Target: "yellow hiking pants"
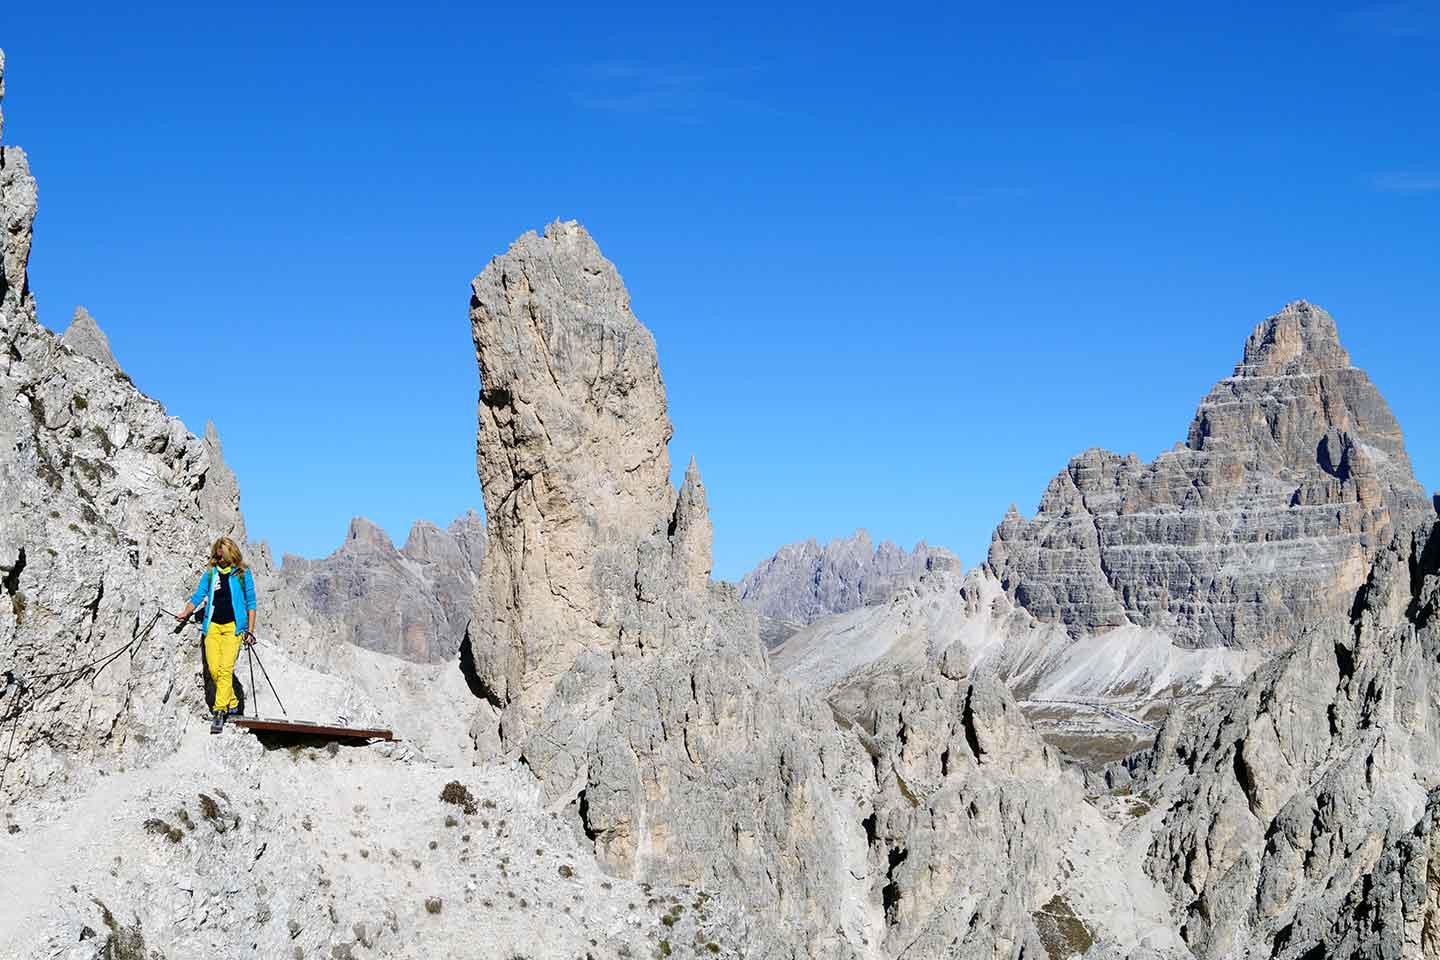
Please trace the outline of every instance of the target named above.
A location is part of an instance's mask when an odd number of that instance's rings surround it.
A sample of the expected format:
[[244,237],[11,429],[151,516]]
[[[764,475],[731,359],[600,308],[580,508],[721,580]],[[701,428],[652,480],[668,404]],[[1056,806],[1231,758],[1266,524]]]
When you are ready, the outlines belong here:
[[241,645],[241,638],[236,633],[234,622],[221,624],[211,622],[204,639],[206,659],[215,687],[215,700],[212,706],[214,710],[223,711],[238,706],[239,702],[234,692],[232,683],[233,671]]

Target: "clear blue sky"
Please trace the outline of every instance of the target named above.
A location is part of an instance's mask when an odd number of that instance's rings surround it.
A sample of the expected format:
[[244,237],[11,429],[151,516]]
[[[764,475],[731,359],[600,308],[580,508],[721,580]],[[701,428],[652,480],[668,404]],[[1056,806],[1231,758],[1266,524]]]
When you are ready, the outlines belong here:
[[1234,365],[1252,324],[1299,296],[1330,308],[1355,361],[1370,371],[1400,418],[1422,483],[1440,486],[1440,308],[1440,4],[1290,6],[900,5],[467,5],[205,6],[11,4],[0,13],[0,43],[7,51],[6,141],[28,149],[42,192],[31,276],[45,323],[62,328],[77,302],[93,310],[134,380],[197,431],[213,418],[240,479],[249,528],[279,550],[319,556],[339,544],[351,514],[366,514],[401,539],[415,517],[443,523],[481,501],[474,468],[475,368],[468,321],[468,280],[520,233],[558,217],[583,221],[627,279],[637,314],[656,334],[671,401],[676,473],[696,454],[711,494],[718,576],[734,578],[785,541],[865,528],[906,545],[925,537],[977,562],[1008,503],[1032,512],[1047,481],[1073,454],[1095,444],[1149,458],[1183,437],[1197,400]]

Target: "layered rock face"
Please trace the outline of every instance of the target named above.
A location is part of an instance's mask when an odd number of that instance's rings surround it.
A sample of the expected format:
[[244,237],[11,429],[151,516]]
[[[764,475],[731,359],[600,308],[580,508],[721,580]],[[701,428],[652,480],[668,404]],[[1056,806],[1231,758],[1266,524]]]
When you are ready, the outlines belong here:
[[0,564],[5,602],[0,604],[0,664],[28,687],[11,682],[0,700],[0,719],[14,724],[15,738],[3,789],[10,798],[74,769],[122,752],[140,758],[168,748],[174,728],[199,707],[193,627],[178,633],[172,620],[157,618],[161,598],[177,609],[204,563],[210,539],[223,534],[245,539],[236,488],[212,429],[202,441],[135,388],[114,363],[73,338],[59,338],[38,323],[26,273],[37,193],[22,151],[6,146],[0,157],[0,340]]
[[861,529],[848,538],[837,539],[822,547],[815,539],[788,544],[746,574],[738,584],[742,601],[762,616],[776,622],[803,626],[825,617],[886,599],[896,587],[934,569],[959,569],[959,559],[942,548],[933,548],[922,541],[908,552],[888,540],[874,546],[867,531]]
[[1289,648],[1309,626],[1345,612],[1372,559],[1394,534],[1406,532],[1434,518],[1433,504],[1413,477],[1399,427],[1375,387],[1342,350],[1333,318],[1314,305],[1297,301],[1259,325],[1246,342],[1243,362],[1200,404],[1185,445],[1148,463],[1100,450],[1083,453],[1049,484],[1036,517],[1026,521],[1013,508],[994,534],[988,564],[1017,602],[1042,620],[1063,623],[1076,635],[1130,624],[1161,629],[1185,646],[1227,645],[1273,651]]
[[437,662],[457,656],[471,615],[485,543],[484,520],[473,511],[456,520],[446,531],[424,521],[414,524],[403,547],[397,550],[383,530],[363,518],[353,519],[345,543],[331,555],[318,561],[287,555],[279,572],[281,582],[294,599],[300,614],[326,641],[341,640],[369,649],[418,662]]
[[1187,942],[1199,957],[1432,957],[1440,940],[1440,855],[1433,833],[1440,794],[1440,531],[1426,530],[1395,539],[1378,557],[1352,615],[1324,623],[1255,675],[1228,701],[1206,711],[1170,715],[1134,786],[1166,811],[1149,845],[1147,869],[1169,889]]
[[1064,870],[1056,835],[1069,836],[1081,785],[1040,742],[1003,690],[951,666],[921,665],[889,696],[857,695],[842,711],[771,676],[754,622],[731,585],[708,581],[710,528],[698,470],[692,465],[680,492],[669,486],[666,444],[671,432],[652,338],[633,316],[618,276],[580,226],[560,222],[518,241],[475,280],[471,316],[482,381],[478,458],[489,528],[478,612],[469,635],[478,691],[489,701],[476,718],[476,743],[521,760],[536,776],[552,809],[566,809],[606,870],[624,878],[693,885],[738,899],[757,922],[748,947],[756,956],[885,957],[913,947],[917,955],[1002,956],[1044,951],[1036,911],[1054,895]]

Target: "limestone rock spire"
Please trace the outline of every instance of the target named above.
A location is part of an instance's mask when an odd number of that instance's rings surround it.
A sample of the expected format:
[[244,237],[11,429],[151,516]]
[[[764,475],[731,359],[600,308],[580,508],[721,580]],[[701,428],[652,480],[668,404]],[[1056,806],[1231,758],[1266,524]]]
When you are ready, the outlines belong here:
[[670,533],[673,554],[680,566],[683,580],[695,591],[704,590],[709,581],[712,567],[713,528],[708,513],[708,503],[704,485],[696,461],[692,456],[677,500]]
[[482,563],[482,596],[496,599],[501,608],[480,614],[471,635],[477,670],[485,683],[508,703],[530,690],[532,703],[542,700],[554,677],[584,652],[607,649],[615,643],[626,619],[613,600],[615,594],[636,594],[636,557],[659,557],[675,507],[667,445],[672,433],[654,339],[634,315],[621,276],[579,223],[556,221],[539,234],[526,233],[473,280],[470,316],[481,382],[478,410],[477,462],[489,532],[487,552]]
[[[27,159],[23,151],[16,147],[0,146],[0,336],[12,334],[22,315],[33,314],[34,307],[29,295],[27,268],[37,204],[36,182],[30,174]],[[0,102],[4,95],[4,53],[0,50]],[[3,113],[0,113],[0,134],[3,134]]]
[[71,322],[62,336],[62,343],[81,355],[87,356],[113,368],[119,368],[111,350],[108,338],[100,328],[93,317],[84,306],[77,306]]

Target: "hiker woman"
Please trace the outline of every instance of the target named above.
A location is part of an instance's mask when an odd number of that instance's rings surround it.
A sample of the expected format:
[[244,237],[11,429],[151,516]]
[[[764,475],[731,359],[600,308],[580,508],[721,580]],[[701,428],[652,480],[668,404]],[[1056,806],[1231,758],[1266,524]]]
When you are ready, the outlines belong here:
[[214,541],[210,553],[210,565],[202,576],[191,599],[176,617],[183,623],[200,607],[204,607],[203,631],[205,659],[214,684],[211,734],[222,732],[226,718],[239,712],[239,702],[232,685],[233,670],[242,642],[253,645],[256,622],[256,605],[253,574],[245,567],[239,547],[227,536]]

